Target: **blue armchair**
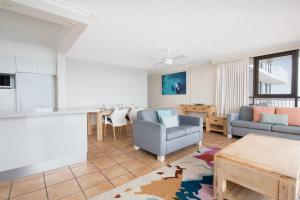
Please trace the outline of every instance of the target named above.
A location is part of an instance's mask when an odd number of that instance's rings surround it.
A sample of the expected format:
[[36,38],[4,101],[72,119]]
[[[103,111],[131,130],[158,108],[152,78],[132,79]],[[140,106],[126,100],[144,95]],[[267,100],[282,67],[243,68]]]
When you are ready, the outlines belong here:
[[[179,115],[179,127],[167,128],[162,124],[158,122],[157,112],[156,114],[157,109],[152,109],[148,110],[142,110],[137,113],[137,118],[133,124],[133,137],[134,149],[137,150],[140,148],[157,155],[157,159],[160,161],[164,161],[165,155],[188,146],[195,144],[201,146],[202,142],[203,132],[203,119],[198,117],[187,116]],[[177,115],[176,109],[171,109],[173,115]]]

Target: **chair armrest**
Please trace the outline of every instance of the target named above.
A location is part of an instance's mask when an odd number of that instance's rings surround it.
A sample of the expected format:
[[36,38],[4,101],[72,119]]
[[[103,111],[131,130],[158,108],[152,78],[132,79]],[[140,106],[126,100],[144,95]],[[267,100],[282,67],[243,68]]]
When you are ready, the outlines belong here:
[[180,124],[187,124],[192,125],[199,126],[203,125],[203,118],[191,116],[181,115],[179,115],[179,120]]
[[157,155],[165,155],[166,151],[166,128],[163,124],[141,120],[135,119],[133,125],[133,141],[135,145],[141,148],[151,152]]
[[240,116],[240,113],[228,113],[227,116],[227,133],[231,138],[232,134],[232,127],[231,123],[234,121],[239,120]]

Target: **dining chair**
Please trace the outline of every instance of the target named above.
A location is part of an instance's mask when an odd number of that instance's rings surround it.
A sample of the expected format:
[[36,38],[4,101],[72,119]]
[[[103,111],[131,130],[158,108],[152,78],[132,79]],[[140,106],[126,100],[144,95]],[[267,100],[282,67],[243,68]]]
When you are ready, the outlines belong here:
[[141,110],[143,110],[143,108],[133,108],[129,111],[128,116],[129,122],[132,126],[134,120],[135,120],[137,116],[137,112]]
[[126,126],[127,136],[128,134],[128,130],[126,116],[129,110],[130,109],[117,109],[113,111],[111,115],[105,117],[104,123],[105,123],[104,131],[104,135],[106,135],[107,125],[111,125],[113,129],[114,139],[115,141],[116,139],[116,128],[118,127],[123,128],[121,127]]

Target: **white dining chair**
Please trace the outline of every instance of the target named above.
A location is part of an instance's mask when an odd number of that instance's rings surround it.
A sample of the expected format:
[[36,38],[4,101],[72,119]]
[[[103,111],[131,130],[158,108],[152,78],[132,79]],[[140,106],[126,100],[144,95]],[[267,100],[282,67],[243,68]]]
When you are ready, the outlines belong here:
[[133,122],[137,117],[137,112],[141,110],[143,110],[143,108],[132,108],[129,112],[128,114],[129,122],[132,126]]
[[106,116],[104,121],[105,125],[104,130],[104,135],[106,135],[107,125],[111,125],[113,129],[114,139],[115,141],[116,139],[116,128],[118,127],[123,128],[121,127],[126,126],[127,135],[128,135],[128,131],[127,122],[126,116],[129,110],[130,109],[115,109],[112,114],[108,116]]

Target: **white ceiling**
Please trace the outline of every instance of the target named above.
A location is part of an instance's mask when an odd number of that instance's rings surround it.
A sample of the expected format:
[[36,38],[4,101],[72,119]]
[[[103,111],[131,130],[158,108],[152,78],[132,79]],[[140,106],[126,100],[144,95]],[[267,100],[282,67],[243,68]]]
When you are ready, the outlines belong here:
[[53,23],[44,21],[36,18],[14,12],[11,12],[0,8],[0,38],[2,38],[24,42],[31,43],[39,45],[46,46],[53,48],[57,48],[57,44],[60,40],[65,30],[63,26]]
[[[300,42],[300,0],[294,0],[125,0],[55,0],[68,3],[92,13],[92,17],[87,28],[75,43],[69,52],[68,57],[114,65],[150,69],[157,68],[153,64],[159,61],[155,57],[163,58],[165,55],[164,48],[169,47],[173,49],[173,57],[182,54],[188,55],[186,59],[175,64],[184,65],[195,63],[203,63],[215,58],[268,48],[275,46],[296,42]],[[35,43],[46,44],[53,44],[57,42],[57,33],[61,33],[61,26],[54,24],[46,26],[41,20],[35,21],[30,28],[26,24],[34,22],[25,22],[30,18],[24,17],[14,20],[19,23],[7,23],[5,15],[17,15],[12,13],[6,13],[0,10],[0,37],[12,37],[21,40],[25,37]],[[163,68],[167,66],[159,66]]]

